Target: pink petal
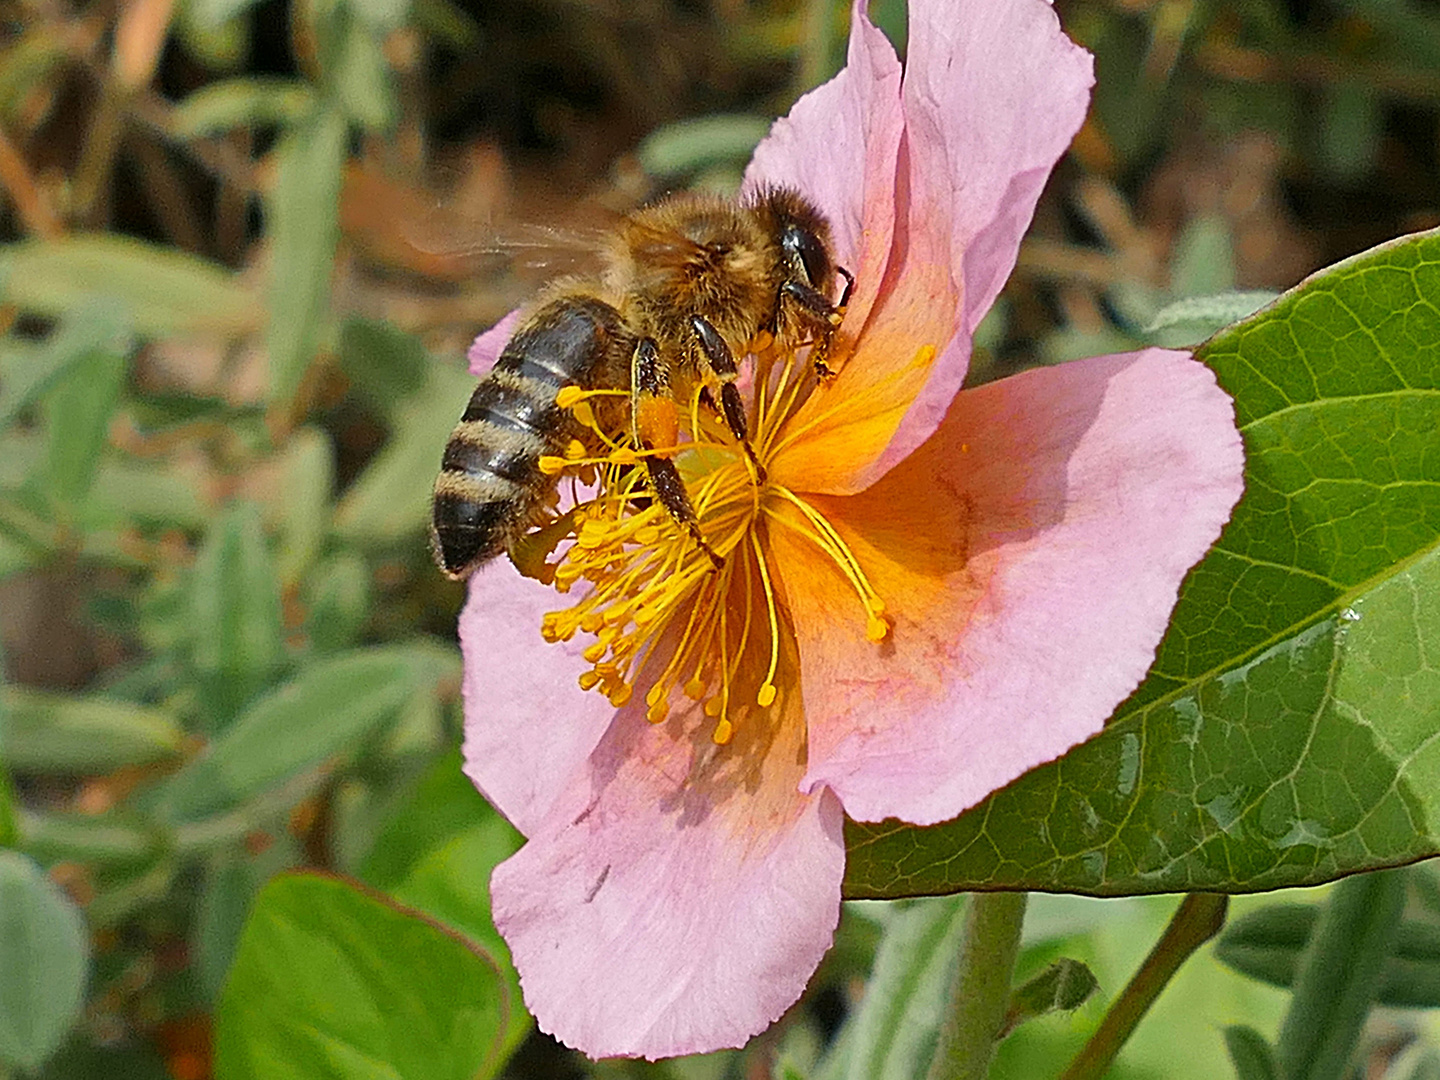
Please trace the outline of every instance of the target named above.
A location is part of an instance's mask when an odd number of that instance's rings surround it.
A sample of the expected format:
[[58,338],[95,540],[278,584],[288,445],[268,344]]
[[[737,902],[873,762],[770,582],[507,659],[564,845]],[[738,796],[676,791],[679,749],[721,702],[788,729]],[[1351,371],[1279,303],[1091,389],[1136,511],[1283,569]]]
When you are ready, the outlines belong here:
[[911,5],[904,93],[912,204],[933,228],[947,228],[948,261],[960,295],[956,338],[941,350],[928,382],[885,452],[845,490],[858,491],[899,462],[936,429],[967,372],[972,334],[1013,270],[1021,241],[1048,176],[1084,120],[1094,79],[1092,56],[1066,38],[1048,0],[933,0]]
[[563,783],[596,747],[616,712],[600,694],[581,691],[576,678],[591,666],[579,655],[589,639],[547,645],[539,635],[543,613],[565,607],[565,599],[551,588],[519,575],[507,559],[497,559],[470,578],[467,602],[458,622],[464,660],[463,689],[465,721],[464,748],[465,772],[479,789],[521,832],[530,835],[540,826]]
[[482,377],[488,373],[512,335],[520,320],[522,309],[515,309],[503,317],[490,328],[482,333],[474,340],[467,353],[471,374]]
[[765,186],[789,186],[807,195],[831,222],[837,260],[853,269],[861,248],[862,227],[871,226],[865,238],[881,261],[859,279],[870,279],[872,294],[883,272],[893,226],[896,160],[903,121],[900,100],[901,66],[887,38],[867,19],[865,0],[854,0],[846,66],[833,79],[800,98],[758,146],[746,173],[741,195],[748,195]]
[[951,818],[1003,785],[1093,734],[1147,672],[1186,573],[1216,539],[1242,489],[1243,454],[1231,404],[1208,369],[1181,353],[1151,349],[1036,370],[958,395],[941,429],[912,456],[859,496],[815,499],[852,547],[895,621],[891,639],[877,648],[863,639],[863,612],[837,573],[789,581],[806,552],[772,530],[799,641],[811,754],[803,790],[831,786],[851,816],[864,821],[895,816],[921,825]]
[[519,970],[527,1004],[542,1029],[593,1057],[624,1055],[655,1058],[740,1046],[776,1019],[797,999],[831,941],[838,916],[844,854],[840,805],[828,792],[809,798],[798,794],[804,733],[797,705],[779,729],[741,727],[730,745],[716,749],[708,738],[714,722],[679,716],[651,727],[638,704],[621,711],[608,735],[588,760],[560,785],[560,798],[520,852],[495,870],[491,884],[494,917]]
[[842,334],[857,334],[852,354],[826,395],[814,395],[796,422],[814,427],[805,450],[806,460],[785,462],[787,481],[817,492],[854,493],[874,482],[934,432],[966,374],[973,331],[1013,268],[1020,240],[1048,174],[1084,118],[1092,79],[1090,55],[1067,39],[1045,0],[931,0],[911,4],[909,46],[902,89],[906,129],[898,158],[897,225],[882,294],[862,326],[848,316]]

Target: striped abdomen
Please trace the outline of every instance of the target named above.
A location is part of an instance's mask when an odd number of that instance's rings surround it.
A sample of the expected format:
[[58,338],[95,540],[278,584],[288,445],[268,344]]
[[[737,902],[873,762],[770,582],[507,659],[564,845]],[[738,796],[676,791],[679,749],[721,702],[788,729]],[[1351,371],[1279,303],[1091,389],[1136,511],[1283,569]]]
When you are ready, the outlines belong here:
[[557,393],[568,384],[590,389],[612,372],[629,368],[620,316],[609,304],[586,296],[563,296],[542,307],[517,330],[492,369],[481,381],[446,446],[434,491],[432,537],[436,560],[446,574],[459,580],[504,551],[534,523],[536,513],[554,490],[558,480],[539,471],[540,456],[561,454],[578,432],[571,414],[556,405]]

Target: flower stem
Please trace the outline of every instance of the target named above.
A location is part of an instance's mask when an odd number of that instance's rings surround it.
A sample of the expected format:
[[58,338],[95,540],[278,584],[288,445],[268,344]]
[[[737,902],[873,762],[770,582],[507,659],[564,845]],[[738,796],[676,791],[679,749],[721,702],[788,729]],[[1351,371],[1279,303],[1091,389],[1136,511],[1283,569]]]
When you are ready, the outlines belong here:
[[1005,1017],[1027,900],[1026,893],[972,893],[966,914],[957,972],[952,986],[951,1009],[941,1028],[938,1045],[926,1080],[983,1080],[987,1076],[994,1048]]
[[1096,1080],[1104,1074],[1145,1013],[1186,959],[1223,927],[1229,896],[1210,893],[1192,893],[1185,897],[1161,937],[1124,990],[1111,1006],[1095,1033],[1061,1076],[1059,1080]]

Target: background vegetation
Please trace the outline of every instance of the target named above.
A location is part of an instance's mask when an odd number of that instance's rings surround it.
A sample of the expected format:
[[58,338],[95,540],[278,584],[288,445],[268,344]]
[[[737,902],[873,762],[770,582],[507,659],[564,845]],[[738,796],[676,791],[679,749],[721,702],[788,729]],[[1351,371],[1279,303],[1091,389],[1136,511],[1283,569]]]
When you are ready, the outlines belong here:
[[[808,1068],[859,1002],[883,927],[944,941],[955,901],[849,905],[837,947],[795,1011],[745,1051],[657,1065],[586,1063],[533,1031],[475,885],[519,842],[458,774],[459,660],[452,631],[463,592],[434,572],[423,541],[429,489],[444,441],[474,383],[461,358],[469,340],[573,256],[569,242],[656,193],[690,184],[730,188],[769,120],[840,65],[847,14],[843,3],[724,0],[265,0],[11,1],[0,25],[0,640],[0,1067],[52,1078],[281,1075],[242,1056],[227,1000],[261,1000],[284,973],[245,960],[316,909],[352,941],[413,932],[414,1075],[757,1077]],[[1440,6],[1420,0],[1059,0],[1066,29],[1098,56],[1093,114],[1049,186],[1015,275],[984,331],[974,379],[1158,340],[1196,340],[1157,315],[1184,297],[1289,287],[1310,271],[1396,235],[1440,224]],[[1102,994],[1079,1010],[1028,1024],[1002,1047],[997,1074],[1025,1078],[1058,1073],[1160,931],[1176,900],[1033,898],[1021,976],[1063,953],[1091,966]],[[1114,1077],[1229,1076],[1222,1027],[1241,1021],[1273,1035],[1290,995],[1234,972],[1207,950],[1193,960],[1128,1045]],[[1432,1015],[1413,1009],[1371,1017],[1365,1058],[1375,1070],[1431,1068]],[[294,866],[344,873],[377,890],[325,906],[329,882],[289,878],[268,886],[264,919],[246,921],[265,882]],[[1433,877],[1423,868],[1407,878],[1412,923],[1440,925]],[[423,1056],[450,1031],[474,1029],[475,1060],[441,1065]],[[394,923],[384,893],[465,937]],[[874,15],[903,49],[903,6],[876,0]],[[1229,961],[1285,983],[1231,938]]]

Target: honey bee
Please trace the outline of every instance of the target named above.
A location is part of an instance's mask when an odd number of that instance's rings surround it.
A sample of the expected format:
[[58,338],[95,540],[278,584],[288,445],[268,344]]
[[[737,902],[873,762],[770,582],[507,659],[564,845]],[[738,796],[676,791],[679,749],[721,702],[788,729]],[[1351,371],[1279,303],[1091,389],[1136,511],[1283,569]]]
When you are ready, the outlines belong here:
[[[832,258],[829,223],[811,203],[794,190],[773,187],[741,203],[701,194],[676,195],[625,217],[602,250],[603,270],[596,278],[565,280],[547,289],[525,314],[492,370],[480,381],[446,447],[434,491],[431,534],[435,560],[448,577],[459,581],[504,552],[542,520],[559,482],[540,468],[541,457],[561,454],[585,433],[570,411],[556,401],[564,387],[619,391],[620,415],[611,408],[603,422],[616,432],[626,431],[643,458],[653,496],[717,563],[721,561],[706,546],[682,478],[672,458],[681,415],[694,393],[720,416],[752,461],[746,413],[737,383],[737,361],[762,329],[785,348],[811,344],[816,371],[824,377],[827,345],[849,297],[854,278]],[[847,282],[838,304],[829,299],[838,274]]]

